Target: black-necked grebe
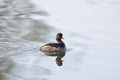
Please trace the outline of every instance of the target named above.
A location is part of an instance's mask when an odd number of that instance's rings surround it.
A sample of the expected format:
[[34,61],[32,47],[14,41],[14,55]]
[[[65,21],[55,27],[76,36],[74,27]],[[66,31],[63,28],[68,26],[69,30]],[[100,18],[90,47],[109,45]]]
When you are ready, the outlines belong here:
[[58,33],[56,36],[56,39],[58,43],[49,43],[42,46],[40,48],[41,51],[66,51],[66,48],[64,42],[60,39],[63,39],[62,35],[63,37],[63,34],[62,33]]

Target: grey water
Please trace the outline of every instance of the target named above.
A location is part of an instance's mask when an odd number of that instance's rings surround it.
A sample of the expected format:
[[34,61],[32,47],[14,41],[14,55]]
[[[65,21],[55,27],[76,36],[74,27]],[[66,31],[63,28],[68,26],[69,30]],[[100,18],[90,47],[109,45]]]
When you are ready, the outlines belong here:
[[[4,0],[0,0],[0,80],[74,80],[72,79],[79,80],[119,80],[120,78],[120,36],[119,38],[120,32],[120,1],[118,0],[60,0]],[[47,56],[51,53],[44,53],[39,50],[40,46],[46,43],[52,42],[56,42],[55,39],[55,35],[59,32],[63,33],[64,41],[67,47],[67,51],[64,53],[57,53],[60,55],[54,56]]]

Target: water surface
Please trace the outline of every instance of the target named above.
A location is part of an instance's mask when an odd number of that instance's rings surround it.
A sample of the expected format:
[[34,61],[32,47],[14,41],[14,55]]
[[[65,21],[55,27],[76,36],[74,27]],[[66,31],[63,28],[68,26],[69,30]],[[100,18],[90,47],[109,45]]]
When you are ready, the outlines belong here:
[[[119,50],[120,44],[120,39],[119,34],[120,34],[119,30],[120,22],[119,24],[120,16],[120,5],[118,0],[106,0],[102,1],[98,0],[59,0],[60,1],[52,0],[51,1],[45,0],[31,0],[30,2],[25,0],[1,0],[0,9],[0,67],[0,80],[57,80],[74,80],[72,79],[81,80],[119,80],[120,78],[119,73],[120,75],[120,48]],[[50,42],[56,42],[54,37],[59,31],[63,33],[64,40],[63,40],[66,44],[68,51],[62,55],[61,59],[57,58],[59,56],[47,56],[47,52],[46,54],[40,51],[39,48],[42,44]]]

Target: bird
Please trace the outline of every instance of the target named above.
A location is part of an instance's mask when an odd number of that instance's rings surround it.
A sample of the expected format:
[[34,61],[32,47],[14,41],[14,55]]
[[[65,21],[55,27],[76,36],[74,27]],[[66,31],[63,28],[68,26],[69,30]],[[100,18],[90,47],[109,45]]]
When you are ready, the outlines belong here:
[[55,38],[56,38],[57,43],[48,43],[40,47],[40,50],[45,52],[49,52],[62,51],[66,51],[66,47],[63,41],[62,40],[63,38],[64,40],[63,35],[62,33],[57,33]]

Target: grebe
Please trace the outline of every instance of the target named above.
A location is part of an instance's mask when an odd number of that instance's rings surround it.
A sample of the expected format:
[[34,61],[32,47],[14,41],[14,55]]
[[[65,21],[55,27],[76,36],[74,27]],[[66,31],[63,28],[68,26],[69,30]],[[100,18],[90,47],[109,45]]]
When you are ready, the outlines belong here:
[[66,51],[66,48],[64,42],[60,39],[63,39],[62,35],[63,37],[63,34],[62,33],[59,33],[56,35],[56,39],[58,43],[49,43],[42,46],[40,48],[41,51],[49,52],[50,50],[50,52],[55,51]]

